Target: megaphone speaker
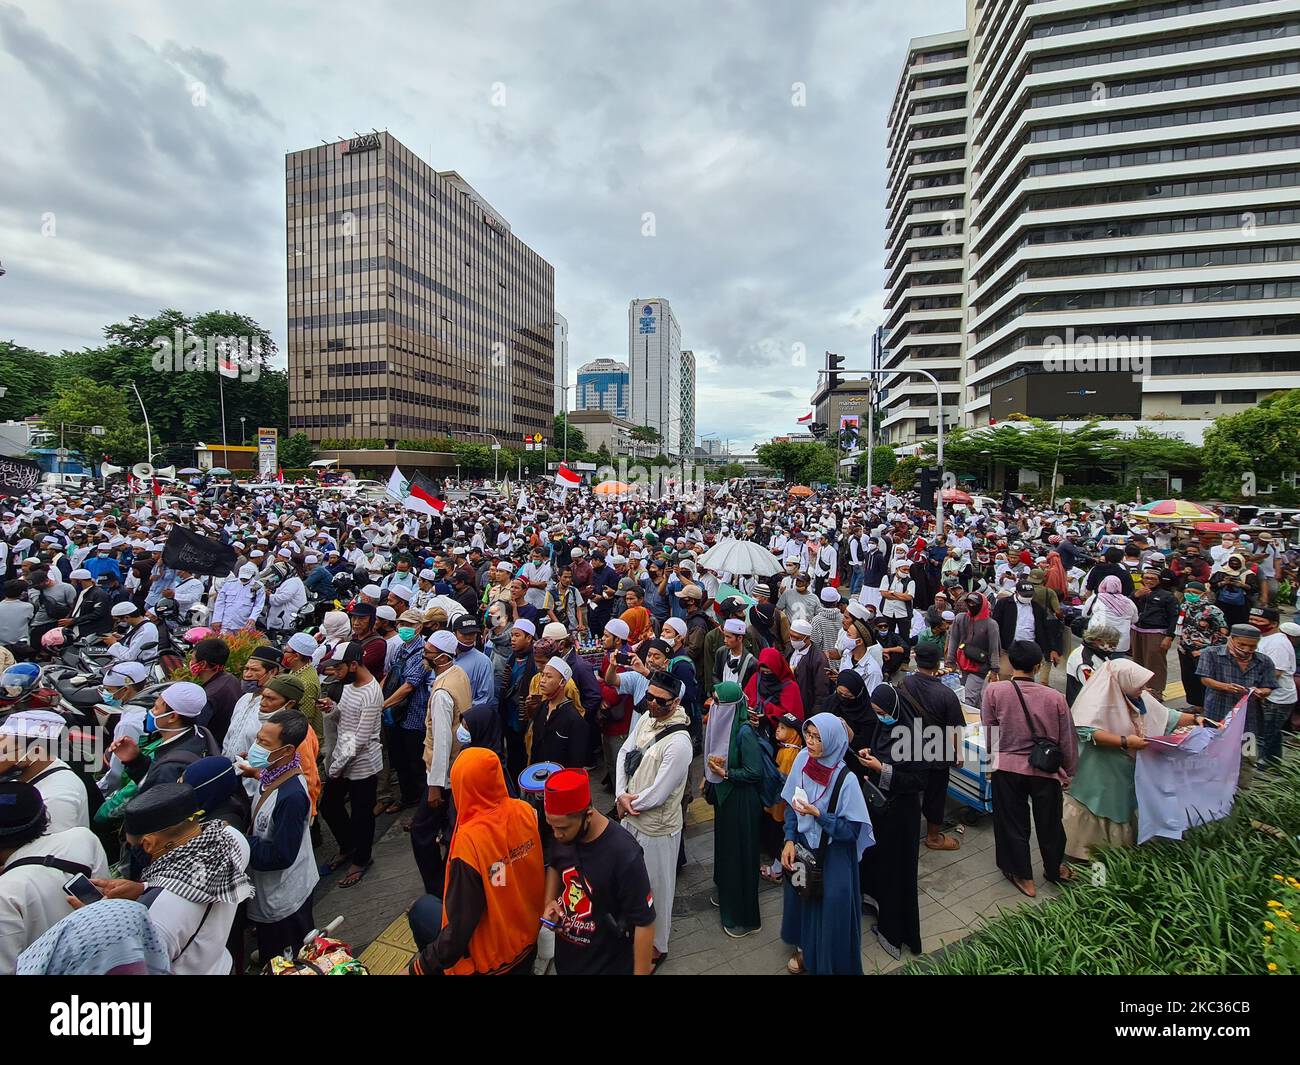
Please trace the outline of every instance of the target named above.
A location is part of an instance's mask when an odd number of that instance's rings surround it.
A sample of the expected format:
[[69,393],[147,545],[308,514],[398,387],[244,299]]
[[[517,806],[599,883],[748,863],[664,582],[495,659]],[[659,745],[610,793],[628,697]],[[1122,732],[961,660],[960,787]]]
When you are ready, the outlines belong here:
[[142,462],[134,465],[132,469],[132,473],[136,478],[143,479],[153,476],[154,468],[149,462]]

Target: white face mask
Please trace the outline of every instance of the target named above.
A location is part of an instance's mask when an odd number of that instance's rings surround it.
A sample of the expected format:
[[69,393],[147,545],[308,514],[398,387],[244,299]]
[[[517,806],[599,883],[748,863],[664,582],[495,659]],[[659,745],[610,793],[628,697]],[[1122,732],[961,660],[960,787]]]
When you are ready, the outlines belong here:
[[841,629],[837,637],[836,645],[838,650],[845,651],[850,650],[856,646],[856,638],[852,637],[849,633]]
[[472,736],[463,724],[457,725],[456,735],[458,742],[463,746],[469,745],[472,740]]

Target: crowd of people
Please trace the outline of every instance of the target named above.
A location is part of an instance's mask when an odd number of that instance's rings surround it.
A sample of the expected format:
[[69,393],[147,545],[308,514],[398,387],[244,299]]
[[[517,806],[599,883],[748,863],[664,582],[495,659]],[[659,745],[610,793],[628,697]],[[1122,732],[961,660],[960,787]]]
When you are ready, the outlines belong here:
[[[161,509],[115,485],[0,500],[0,972],[241,972],[293,951],[316,927],[313,900],[325,880],[364,892],[379,817],[397,815],[424,888],[407,915],[418,948],[411,974],[653,973],[669,955],[687,809],[699,799],[714,811],[713,901],[723,933],[741,939],[761,929],[760,891],[779,882],[791,973],[860,974],[863,927],[893,957],[923,949],[917,883],[920,850],[955,851],[948,786],[970,725],[990,735],[996,864],[1021,893],[1035,895],[1030,814],[1048,883],[1064,883],[1096,847],[1135,844],[1134,756],[1151,737],[1220,723],[1244,698],[1253,745],[1245,760],[1266,771],[1297,724],[1295,624],[1285,620],[1298,553],[1275,533],[1226,533],[1213,544],[1119,508],[1035,507],[948,515],[942,528],[915,497],[832,489],[803,500],[730,488],[687,499],[611,499],[539,483],[510,496],[464,494],[433,509],[291,487],[236,490]],[[41,673],[69,647],[93,647],[104,663],[97,685],[111,731],[102,762],[81,770],[66,757],[69,718]],[[177,527],[230,548],[236,559],[226,576],[169,567],[164,545]],[[771,564],[726,570],[707,554],[727,540],[751,540]],[[1176,649],[1188,711],[1165,707],[1169,652]],[[909,741],[929,729],[942,743]]]

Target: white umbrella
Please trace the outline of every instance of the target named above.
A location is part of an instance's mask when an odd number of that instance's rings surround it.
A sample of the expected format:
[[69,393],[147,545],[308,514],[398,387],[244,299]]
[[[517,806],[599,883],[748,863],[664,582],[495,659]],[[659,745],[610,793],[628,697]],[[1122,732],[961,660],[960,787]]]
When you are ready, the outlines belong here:
[[719,542],[700,557],[697,563],[703,568],[738,575],[772,576],[784,572],[779,560],[766,548],[752,541],[727,538]]

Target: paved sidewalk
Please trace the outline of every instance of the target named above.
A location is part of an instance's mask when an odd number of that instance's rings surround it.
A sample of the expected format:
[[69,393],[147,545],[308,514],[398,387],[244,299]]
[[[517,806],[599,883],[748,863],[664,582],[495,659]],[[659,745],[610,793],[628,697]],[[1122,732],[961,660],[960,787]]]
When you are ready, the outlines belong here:
[[[782,892],[780,885],[760,884],[761,931],[737,941],[723,934],[717,910],[710,905],[713,861],[713,811],[700,798],[689,808],[686,832],[687,863],[679,872],[668,961],[658,970],[663,974],[783,974],[791,951],[780,939]],[[972,826],[946,829],[962,841],[959,851],[939,852],[920,847],[919,878],[922,948],[926,955],[971,934],[1000,912],[1055,897],[1058,889],[1042,880],[1042,861],[1035,841],[1032,851],[1038,894],[1034,901],[1022,896],[995,866],[992,817],[980,816]],[[413,949],[403,912],[423,892],[401,816],[380,818],[372,868],[361,884],[347,890],[336,887],[341,872],[322,881],[313,910],[319,926],[342,914],[346,919],[337,934],[360,952],[376,944],[366,959],[376,973],[404,971],[406,956]],[[870,934],[871,919],[863,916],[863,972],[873,975],[895,971],[915,959],[905,948],[901,961],[890,958]],[[1181,682],[1172,679],[1165,692],[1168,705],[1184,706]],[[322,861],[334,853],[327,829],[325,845],[316,852]],[[597,809],[608,810],[614,802],[603,790],[597,797]],[[1060,668],[1053,670],[1052,685],[1062,691],[1065,679]],[[948,816],[955,819],[966,809],[949,799]],[[698,758],[691,770],[693,782],[702,776],[703,761]],[[1170,678],[1178,677],[1176,656],[1171,654]],[[924,833],[924,824],[918,824],[918,838]]]

